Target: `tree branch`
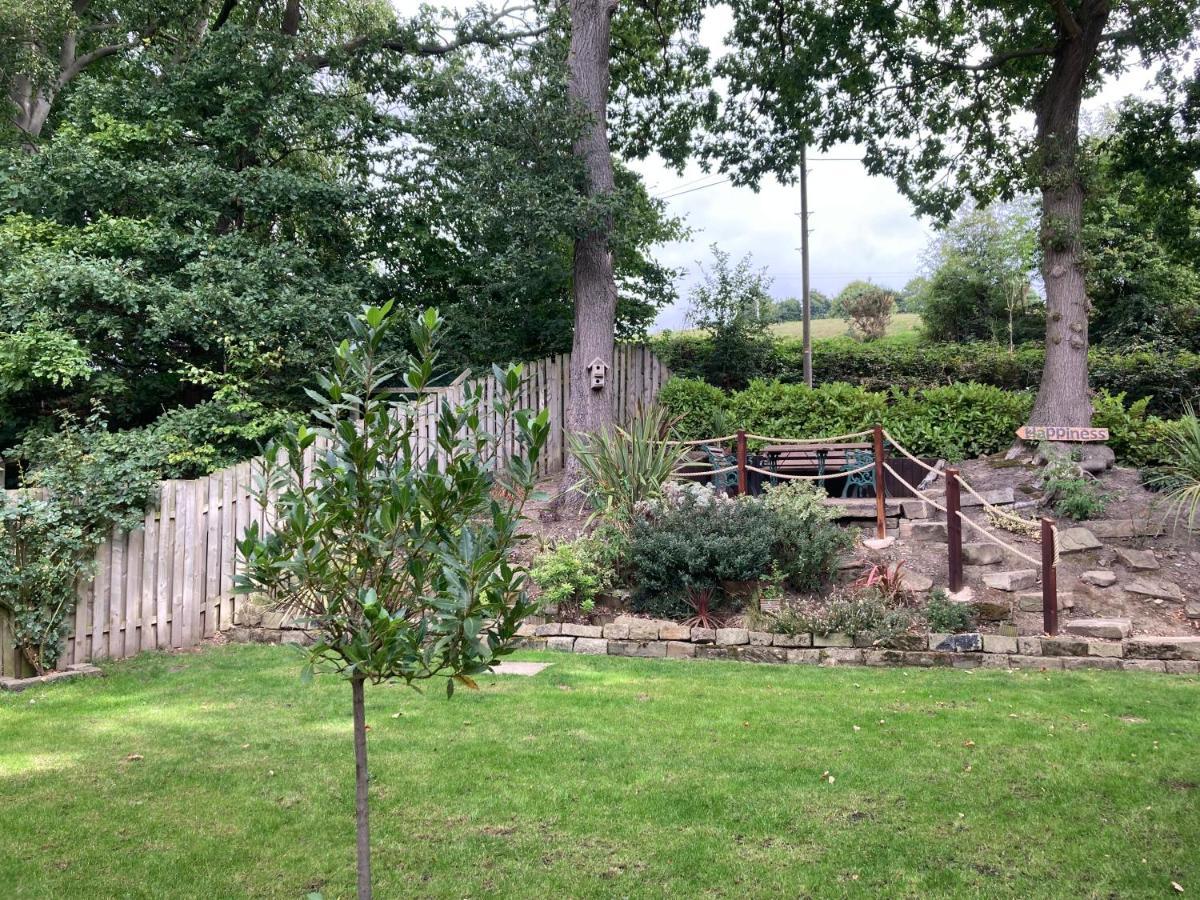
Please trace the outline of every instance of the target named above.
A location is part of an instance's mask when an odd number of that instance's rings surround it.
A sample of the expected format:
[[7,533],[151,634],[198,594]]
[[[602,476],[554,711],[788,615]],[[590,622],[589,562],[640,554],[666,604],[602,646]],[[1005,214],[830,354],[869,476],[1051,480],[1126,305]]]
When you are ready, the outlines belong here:
[[1066,0],[1049,0],[1059,23],[1072,39],[1078,39],[1082,34],[1082,27],[1077,19],[1068,6]]
[[223,27],[238,4],[239,0],[224,0],[223,4],[210,30],[214,32]]
[[961,71],[974,72],[990,71],[996,69],[1013,60],[1041,56],[1051,56],[1055,51],[1055,47],[1031,47],[1012,50],[999,53],[979,63],[970,64],[935,58],[931,61],[945,68]]

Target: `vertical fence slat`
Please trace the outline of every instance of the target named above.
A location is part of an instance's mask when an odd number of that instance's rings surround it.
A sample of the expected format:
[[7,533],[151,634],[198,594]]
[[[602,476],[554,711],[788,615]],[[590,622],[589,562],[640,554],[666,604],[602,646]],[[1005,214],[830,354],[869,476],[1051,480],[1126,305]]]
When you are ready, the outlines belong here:
[[155,648],[154,629],[155,601],[158,553],[157,548],[158,526],[158,512],[152,508],[146,514],[143,525],[143,556],[139,610],[138,651],[145,651]]
[[222,483],[220,473],[209,474],[206,480],[207,502],[204,521],[206,534],[205,545],[204,594],[204,637],[210,637],[216,632],[220,605],[220,592],[221,508],[225,500],[220,490]]
[[142,582],[145,548],[144,543],[146,535],[144,528],[139,527],[128,533],[126,559],[124,599],[124,625],[122,651],[122,656],[132,656],[139,652],[139,634],[141,627],[141,618]]
[[161,650],[172,646],[170,624],[173,609],[174,561],[174,514],[176,499],[176,489],[173,482],[165,481],[160,486],[160,506],[158,526],[158,556],[155,593],[155,628],[154,632],[155,646]]
[[111,569],[111,543],[106,539],[96,550],[97,569],[93,589],[90,653],[93,660],[107,656],[106,626],[108,622]]
[[185,570],[185,560],[188,543],[187,536],[188,508],[188,481],[176,481],[175,486],[175,497],[174,516],[172,521],[173,541],[173,562],[171,596],[171,647],[176,648],[184,647],[186,621],[185,614],[185,587],[188,583],[188,574]]
[[122,625],[124,574],[125,536],[114,529],[109,538],[111,549],[111,567],[108,585],[108,631],[107,638],[108,656],[114,660],[123,657]]
[[[237,499],[235,487],[236,479],[236,467],[228,467],[221,473],[223,498],[221,510],[220,529],[221,539],[220,558],[219,591],[221,609],[218,626],[222,630],[230,628],[233,624],[233,570]],[[316,449],[314,444],[312,455],[315,457]]]

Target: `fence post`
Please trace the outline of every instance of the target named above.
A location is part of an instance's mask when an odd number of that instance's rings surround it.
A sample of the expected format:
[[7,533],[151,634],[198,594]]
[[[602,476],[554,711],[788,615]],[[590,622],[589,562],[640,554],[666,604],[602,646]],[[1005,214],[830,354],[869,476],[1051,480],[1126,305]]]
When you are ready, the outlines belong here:
[[736,454],[737,462],[737,492],[740,497],[748,494],[747,472],[746,468],[747,462],[747,449],[746,434],[743,429],[738,429],[737,434]]
[[1043,517],[1041,521],[1042,583],[1043,615],[1044,632],[1050,635],[1056,634],[1058,630],[1058,614],[1057,575],[1055,561],[1055,537],[1053,520]]
[[962,523],[959,515],[960,505],[960,487],[957,468],[947,468],[946,473],[946,505],[950,592],[955,593],[961,590],[963,586],[962,536]]
[[873,429],[875,489],[876,501],[877,537],[881,539],[886,537],[885,475],[884,464],[884,449],[883,430],[881,424],[876,424]]

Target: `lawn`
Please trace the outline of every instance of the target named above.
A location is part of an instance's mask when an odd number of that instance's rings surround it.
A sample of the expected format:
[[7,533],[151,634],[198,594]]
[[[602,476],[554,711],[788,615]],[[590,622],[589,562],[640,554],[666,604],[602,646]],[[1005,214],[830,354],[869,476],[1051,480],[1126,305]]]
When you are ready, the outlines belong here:
[[[1155,897],[1200,892],[1200,678],[1137,673],[835,669],[527,654],[554,664],[538,677],[485,677],[478,692],[416,694],[400,687],[368,688],[377,896],[382,897],[773,897],[820,896]],[[353,884],[353,811],[349,687],[329,677],[301,684],[296,655],[285,648],[231,645],[188,655],[148,655],[107,667],[107,677],[0,696],[0,879],[6,898],[215,897],[350,897]]]

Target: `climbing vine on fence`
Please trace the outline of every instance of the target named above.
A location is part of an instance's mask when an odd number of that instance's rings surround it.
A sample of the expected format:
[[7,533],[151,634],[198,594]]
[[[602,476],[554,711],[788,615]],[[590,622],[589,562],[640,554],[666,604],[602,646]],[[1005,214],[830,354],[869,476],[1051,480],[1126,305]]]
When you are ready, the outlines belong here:
[[32,439],[18,452],[32,463],[22,476],[22,489],[0,493],[0,602],[14,613],[16,647],[39,674],[54,668],[59,661],[75,608],[78,581],[94,577],[96,548],[114,528],[128,530],[140,523],[157,483],[157,458],[141,437],[108,432],[99,412],[82,421],[66,419],[59,433]]

